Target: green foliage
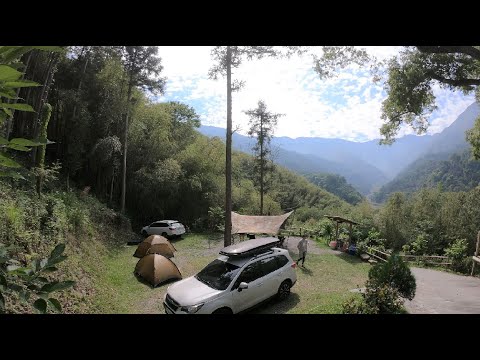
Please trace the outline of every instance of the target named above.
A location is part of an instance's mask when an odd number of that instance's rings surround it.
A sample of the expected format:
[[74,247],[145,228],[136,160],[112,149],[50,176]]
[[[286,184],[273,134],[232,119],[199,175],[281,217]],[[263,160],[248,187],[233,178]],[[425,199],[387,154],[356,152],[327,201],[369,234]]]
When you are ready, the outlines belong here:
[[468,256],[468,243],[466,239],[457,239],[445,249],[445,255],[449,257],[452,262],[452,269],[456,271],[467,273],[470,269],[471,264],[471,260]]
[[385,263],[379,263],[370,269],[369,276],[370,285],[374,288],[382,288],[383,286],[387,286],[397,290],[400,296],[410,300],[415,296],[416,286],[415,278],[414,277],[406,263],[397,255],[393,253]]
[[418,159],[393,180],[383,186],[374,194],[373,199],[378,202],[383,202],[391,193],[400,191],[408,193],[412,193],[423,188],[432,188],[440,186],[442,191],[467,191],[472,189],[480,184],[480,161],[474,160],[471,156],[470,150],[467,150],[460,153],[450,155],[445,161],[441,155],[431,155]]
[[[40,122],[40,136],[39,141],[46,144],[41,146],[38,148],[39,153],[37,156],[37,167],[42,171],[44,168],[45,156],[47,137],[47,131],[48,125],[52,111],[51,105],[47,103],[43,105]],[[37,192],[39,196],[42,190],[43,175],[44,174],[40,173],[37,179]]]
[[467,141],[471,144],[472,148],[472,155],[475,160],[480,160],[480,117],[478,118],[477,118],[473,127],[473,128],[468,131],[467,130],[466,137]]
[[223,231],[222,227],[224,222],[224,209],[219,206],[209,207],[208,213],[209,225],[210,230],[217,231]]
[[159,76],[164,67],[161,64],[161,58],[157,56],[158,50],[157,46],[124,46],[124,65],[128,72],[130,77],[133,82],[132,85],[151,92],[154,94],[163,94],[166,82],[166,79]]
[[324,46],[322,56],[320,57],[314,56],[314,69],[322,79],[334,77],[337,69],[343,69],[353,63],[363,66],[369,62],[370,58],[364,49],[357,49],[352,46]]
[[400,249],[408,241],[408,230],[411,223],[410,222],[411,212],[410,214],[407,208],[405,195],[401,193],[394,193],[388,200],[381,213],[381,231],[383,235],[388,241],[390,247],[396,250]]
[[332,238],[333,235],[335,230],[334,231],[334,226],[332,222],[328,219],[324,218],[318,224],[317,228],[321,236],[328,239]]
[[473,253],[476,242],[476,235],[480,226],[480,210],[478,206],[480,199],[480,187],[476,187],[468,192],[445,192],[437,188],[431,189],[423,189],[407,197],[396,194],[392,195],[385,206],[381,209],[377,217],[377,224],[381,232],[381,236],[387,239],[386,247],[417,254],[434,255],[445,255],[445,250],[459,239],[467,239],[467,253]]
[[386,239],[380,238],[381,234],[376,228],[372,227],[368,232],[367,236],[365,238],[362,233],[357,242],[357,248],[359,253],[366,252],[368,247],[373,247],[377,249],[382,251],[386,251]]
[[[111,250],[116,251],[124,244],[134,238],[128,219],[103,205],[96,198],[78,191],[62,192],[57,185],[53,191],[46,184],[42,197],[35,196],[34,179],[27,178],[31,183],[28,189],[23,189],[7,184],[11,181],[0,181],[0,241],[9,249],[9,257],[20,262],[19,267],[38,267],[36,262],[49,257],[56,244],[62,243],[66,244],[66,250],[60,254],[55,252],[54,257],[69,255],[66,260],[53,264],[51,270],[58,270],[50,272],[45,269],[37,280],[45,282],[39,285],[58,282],[51,290],[56,290],[44,298],[48,305],[47,312],[58,308],[53,298],[57,299],[64,313],[91,313],[97,311],[92,304],[95,298],[97,277],[104,271],[105,259]],[[3,293],[9,313],[30,313],[38,311],[32,305],[37,298],[33,297],[26,304],[21,301],[17,292],[7,294]],[[76,285],[70,290],[61,291],[58,287],[67,285],[66,281],[75,281]]]
[[274,129],[277,124],[278,118],[284,115],[282,114],[275,114],[268,111],[265,102],[261,100],[258,103],[258,107],[244,112],[250,117],[249,123],[250,127],[248,135],[257,139],[253,149],[255,155],[254,168],[257,175],[254,179],[257,186],[259,186],[260,192],[260,214],[263,215],[264,206],[263,199],[264,195],[268,190],[272,172],[273,172],[274,166],[271,156],[271,152],[270,143],[273,136]]
[[342,314],[396,314],[403,313],[403,302],[400,297],[398,292],[396,289],[385,284],[380,285],[376,284],[372,284],[367,281],[367,286],[365,292],[360,299],[355,297],[350,298],[342,305]]
[[311,174],[305,175],[309,181],[318,186],[337,196],[351,204],[355,205],[361,202],[364,198],[354,187],[347,183],[346,179],[342,176],[335,174],[329,174],[327,173],[323,174]]
[[[428,125],[428,117],[436,108],[433,87],[438,83],[440,87],[455,90],[460,90],[466,94],[475,91],[478,99],[480,80],[480,50],[478,46],[418,46],[416,47],[407,47],[398,55],[382,63],[367,55],[364,50],[347,47],[324,47],[323,56],[315,59],[315,69],[321,78],[330,77],[334,75],[336,69],[345,67],[353,63],[361,65],[371,64],[375,81],[379,81],[382,77],[380,68],[385,68],[386,79],[383,86],[388,94],[382,105],[382,118],[384,122],[380,130],[383,137],[380,143],[391,144],[403,125],[408,125],[420,134],[426,132]],[[475,153],[479,143],[475,130],[470,133],[469,138]]]
[[402,298],[412,300],[415,295],[416,287],[415,279],[407,265],[401,259],[398,255],[394,254],[389,257],[388,262],[376,264],[369,272],[369,278],[366,284],[366,288],[361,299],[354,297],[347,300],[343,305],[343,314],[394,314],[403,313],[403,302]]
[[[13,114],[12,110],[31,112],[35,111],[30,104],[22,103],[17,103],[16,89],[27,87],[34,87],[40,85],[35,82],[21,79],[23,73],[16,69],[24,66],[20,61],[20,57],[26,53],[34,49],[49,51],[60,51],[59,47],[0,46],[0,126],[2,126],[4,121],[8,118],[12,118]],[[0,149],[4,148],[19,151],[31,151],[27,146],[38,146],[42,144],[21,138],[10,141],[7,138],[0,142]],[[7,153],[0,153],[0,175],[6,177],[18,177],[18,173],[14,171],[6,171],[7,168],[20,169],[21,165],[10,157]],[[8,102],[3,102],[2,97],[6,98]],[[46,143],[46,136],[43,142]],[[14,100],[10,103],[8,100]]]
[[9,311],[5,302],[5,294],[11,298],[13,294],[17,294],[19,298],[22,302],[33,302],[33,307],[40,313],[46,313],[48,308],[48,303],[56,311],[61,311],[61,306],[58,300],[50,297],[51,293],[68,289],[74,285],[74,281],[60,281],[52,280],[52,276],[46,279],[45,274],[57,271],[56,266],[67,258],[63,253],[65,249],[65,244],[58,244],[52,251],[48,257],[36,259],[31,262],[30,266],[21,266],[21,263],[10,255],[13,248],[0,244],[0,314]]
[[415,240],[403,246],[402,249],[405,253],[413,255],[424,255],[427,253],[428,249],[428,241],[425,235],[426,234],[419,234]]

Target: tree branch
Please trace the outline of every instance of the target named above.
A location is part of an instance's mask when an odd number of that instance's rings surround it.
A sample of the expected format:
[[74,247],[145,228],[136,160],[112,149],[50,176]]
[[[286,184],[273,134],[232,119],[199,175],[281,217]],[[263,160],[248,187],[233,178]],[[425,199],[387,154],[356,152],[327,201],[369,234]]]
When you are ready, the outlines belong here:
[[480,50],[472,46],[417,46],[418,50],[423,53],[438,54],[442,53],[443,54],[450,54],[459,53],[468,55],[477,60],[480,60]]
[[436,74],[430,74],[431,77],[439,82],[447,84],[458,87],[467,86],[476,86],[480,85],[480,79],[469,79],[471,78],[465,79],[451,79],[445,78]]

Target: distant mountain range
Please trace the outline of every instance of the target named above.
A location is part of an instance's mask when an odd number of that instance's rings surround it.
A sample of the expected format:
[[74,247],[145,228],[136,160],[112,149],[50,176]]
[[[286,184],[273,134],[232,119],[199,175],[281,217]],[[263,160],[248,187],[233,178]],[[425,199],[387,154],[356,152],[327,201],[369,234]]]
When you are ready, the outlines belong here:
[[[275,157],[275,162],[301,174],[324,173],[329,173],[341,175],[352,185],[364,195],[370,195],[385,185],[417,160],[426,157],[433,157],[437,160],[445,160],[453,153],[464,150],[469,147],[465,139],[465,131],[472,127],[476,118],[480,115],[480,107],[478,103],[473,103],[448,127],[438,134],[421,136],[409,135],[400,138],[392,146],[378,145],[378,139],[361,143],[338,139],[303,137],[294,139],[287,137],[273,137],[272,146]],[[246,136],[234,132],[233,137],[233,147],[237,150],[250,153],[255,140]],[[199,131],[207,136],[225,138],[225,129],[209,126],[201,126]]]

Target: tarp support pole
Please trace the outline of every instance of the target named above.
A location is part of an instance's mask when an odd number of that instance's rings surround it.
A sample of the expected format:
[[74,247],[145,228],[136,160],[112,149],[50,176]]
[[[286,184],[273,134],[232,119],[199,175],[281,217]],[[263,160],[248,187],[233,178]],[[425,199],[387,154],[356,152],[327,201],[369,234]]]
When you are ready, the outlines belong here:
[[[480,230],[477,235],[477,238],[476,249],[474,257],[478,257],[480,250]],[[475,268],[476,262],[477,261],[473,261],[471,273],[471,276],[473,276]]]

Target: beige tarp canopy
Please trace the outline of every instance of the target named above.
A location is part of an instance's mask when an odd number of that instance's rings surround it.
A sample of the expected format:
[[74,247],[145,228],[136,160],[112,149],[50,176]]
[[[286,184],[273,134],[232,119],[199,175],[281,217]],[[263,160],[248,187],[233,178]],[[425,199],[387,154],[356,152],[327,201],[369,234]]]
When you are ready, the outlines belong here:
[[170,258],[174,256],[173,252],[177,250],[175,248],[165,237],[158,235],[151,235],[141,242],[137,248],[133,256],[140,258],[148,254],[159,254],[164,256]]
[[137,264],[135,268],[135,273],[143,278],[147,281],[154,286],[171,279],[181,279],[182,276],[177,267],[172,261],[165,257],[161,255],[157,254],[149,254],[140,259]]
[[293,212],[293,211],[287,213],[282,215],[274,216],[255,216],[241,215],[232,211],[232,234],[239,234],[243,233],[248,234],[270,234],[274,235],[278,234],[280,229],[283,224],[287,219]]

